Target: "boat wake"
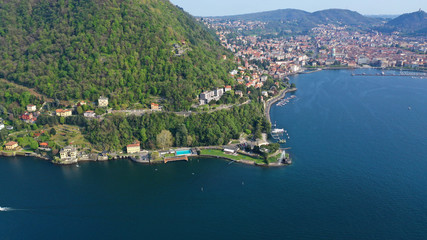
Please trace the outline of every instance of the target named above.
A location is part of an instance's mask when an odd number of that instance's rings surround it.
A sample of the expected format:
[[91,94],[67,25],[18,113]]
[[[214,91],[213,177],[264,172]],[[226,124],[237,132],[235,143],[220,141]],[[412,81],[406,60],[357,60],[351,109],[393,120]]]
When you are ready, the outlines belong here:
[[13,211],[14,209],[13,208],[5,207],[0,207],[0,212],[2,212]]

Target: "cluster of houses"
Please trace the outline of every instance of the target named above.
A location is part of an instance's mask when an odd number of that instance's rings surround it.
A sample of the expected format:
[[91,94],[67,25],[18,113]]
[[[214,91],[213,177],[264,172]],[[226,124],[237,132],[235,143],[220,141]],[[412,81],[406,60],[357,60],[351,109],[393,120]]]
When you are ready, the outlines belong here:
[[37,109],[35,105],[34,105],[31,104],[26,106],[26,112],[20,116],[21,120],[27,123],[32,124],[36,122],[37,118],[40,114],[40,113]]
[[214,100],[214,101],[218,101],[224,94],[224,93],[232,90],[231,86],[226,86],[223,88],[218,88],[214,90],[202,92],[199,97],[199,104],[202,105],[208,104],[210,102]]

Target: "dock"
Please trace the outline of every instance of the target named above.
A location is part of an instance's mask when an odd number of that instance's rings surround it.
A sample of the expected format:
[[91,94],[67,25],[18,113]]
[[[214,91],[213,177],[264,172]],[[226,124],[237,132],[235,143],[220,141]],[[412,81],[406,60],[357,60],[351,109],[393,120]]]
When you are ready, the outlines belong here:
[[176,161],[188,161],[188,157],[185,155],[186,156],[181,156],[169,157],[165,157],[164,159],[164,163]]
[[363,73],[361,74],[351,74],[351,76],[373,76],[390,77],[427,77],[427,74],[382,74],[367,74]]

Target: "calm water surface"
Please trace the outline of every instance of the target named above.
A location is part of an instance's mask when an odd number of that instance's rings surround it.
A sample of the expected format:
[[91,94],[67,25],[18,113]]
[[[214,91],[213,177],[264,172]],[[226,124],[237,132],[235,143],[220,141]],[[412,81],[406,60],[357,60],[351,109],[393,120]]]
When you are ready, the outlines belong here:
[[[147,166],[125,161],[80,164],[79,168],[73,166],[61,167],[30,158],[0,158],[0,207],[12,207],[14,211],[0,212],[0,239],[126,239],[130,238],[147,239],[336,239],[427,239],[427,80],[408,77],[351,77],[351,71],[323,71],[318,73],[297,76],[292,79],[298,86],[297,99],[284,107],[273,107],[271,115],[277,126],[288,130],[291,138],[285,146],[290,148],[295,163],[291,167],[272,169],[260,168],[211,159]],[[379,73],[375,70],[358,70],[359,72]]]

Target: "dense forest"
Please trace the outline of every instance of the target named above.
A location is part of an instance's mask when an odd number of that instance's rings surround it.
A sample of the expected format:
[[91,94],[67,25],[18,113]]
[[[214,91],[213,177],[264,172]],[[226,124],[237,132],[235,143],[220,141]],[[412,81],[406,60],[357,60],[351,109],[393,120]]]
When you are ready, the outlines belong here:
[[[141,116],[107,115],[102,121],[94,120],[89,121],[80,115],[65,118],[63,123],[71,125],[76,125],[81,127],[86,138],[95,147],[100,150],[119,150],[136,141],[141,141],[141,146],[145,149],[155,149],[176,146],[198,146],[221,145],[226,144],[232,139],[238,139],[243,132],[255,138],[261,137],[261,132],[270,132],[270,125],[263,113],[263,109],[260,103],[252,102],[252,103],[233,108],[229,110],[222,110],[211,113],[205,113],[193,114],[188,117],[181,116],[171,113],[161,113],[149,114]],[[61,123],[61,118],[55,116],[41,115],[37,121],[37,125],[44,126],[48,125],[53,126]],[[167,144],[163,141],[158,140],[164,136],[168,137]]]
[[[117,108],[125,108],[134,103],[147,104],[158,96],[164,99],[166,108],[176,110],[189,109],[197,94],[204,89],[231,84],[232,80],[227,73],[233,66],[231,54],[223,49],[213,34],[208,31],[191,16],[166,0],[37,0],[2,0],[0,4],[0,77],[34,89],[50,98],[69,100],[96,100],[99,96],[104,95],[110,98],[110,106]],[[223,55],[229,56],[224,60]]]
[[148,149],[160,148],[164,147],[157,140],[158,136],[164,130],[169,131],[173,137],[172,142],[172,146],[195,146],[218,145],[226,144],[232,139],[238,138],[242,132],[252,133],[260,136],[262,132],[269,131],[269,125],[263,114],[262,107],[258,104],[255,103],[236,107],[230,110],[223,110],[211,113],[194,114],[188,117],[184,117],[166,113],[146,115],[140,117],[132,116],[112,116],[100,122],[94,120],[88,124],[85,134],[90,142],[99,148],[110,149],[119,149],[137,140],[141,142],[142,147]]

